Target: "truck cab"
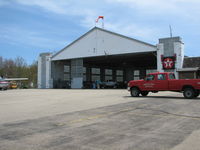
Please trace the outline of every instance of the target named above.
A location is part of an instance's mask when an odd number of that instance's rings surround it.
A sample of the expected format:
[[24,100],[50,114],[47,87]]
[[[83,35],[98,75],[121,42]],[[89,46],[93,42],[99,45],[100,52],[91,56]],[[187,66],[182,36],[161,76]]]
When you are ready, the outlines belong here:
[[150,91],[165,91],[169,89],[169,86],[168,81],[171,80],[175,79],[175,77],[174,73],[150,73],[152,74],[148,74],[146,78],[143,80],[143,84],[140,85],[143,90]]

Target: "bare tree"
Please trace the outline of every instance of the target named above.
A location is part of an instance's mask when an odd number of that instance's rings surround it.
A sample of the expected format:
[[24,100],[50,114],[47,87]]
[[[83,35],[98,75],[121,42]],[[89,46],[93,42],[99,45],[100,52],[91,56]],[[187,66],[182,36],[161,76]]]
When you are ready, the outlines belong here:
[[27,64],[24,58],[20,57],[18,57],[14,59],[4,59],[1,55],[0,57],[0,76],[6,77],[9,78],[29,78],[29,82],[28,85],[30,85],[30,83],[33,83],[34,87],[36,87],[37,79],[37,62],[33,62],[31,65],[27,65]]
[[3,65],[4,65],[3,69],[4,73],[4,76],[7,77],[12,77],[14,74],[13,69],[14,71],[15,65],[15,64],[13,60],[11,59],[4,59]]
[[26,67],[27,65],[26,60],[25,62],[24,58],[20,57],[19,55],[15,60],[14,62],[15,62],[16,67]]

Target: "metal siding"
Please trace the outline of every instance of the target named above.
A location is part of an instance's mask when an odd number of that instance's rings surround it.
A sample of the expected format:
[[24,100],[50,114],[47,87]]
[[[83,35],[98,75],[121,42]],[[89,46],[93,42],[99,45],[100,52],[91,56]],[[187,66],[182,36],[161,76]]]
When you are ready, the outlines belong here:
[[83,59],[74,59],[72,60],[71,61],[71,78],[72,76],[71,84],[71,88],[82,88],[83,86]]
[[51,75],[51,56],[46,56],[46,83],[45,88],[52,88],[52,84]]
[[96,29],[95,29],[79,40],[76,41],[76,42],[65,49],[52,58],[52,60],[72,59],[75,58],[91,57],[96,56],[110,55],[121,54],[132,53],[143,52],[156,51],[156,47],[151,46],[143,43],[120,36],[104,31]]
[[50,61],[51,57],[50,53],[41,53],[38,59],[38,88],[49,88],[51,69],[50,67],[51,59]]
[[41,88],[41,69],[42,71],[41,66],[41,56],[39,56],[38,59],[38,76],[37,80],[38,88]]
[[46,88],[46,58],[47,57],[43,56],[41,58],[42,62],[41,60],[41,88]]

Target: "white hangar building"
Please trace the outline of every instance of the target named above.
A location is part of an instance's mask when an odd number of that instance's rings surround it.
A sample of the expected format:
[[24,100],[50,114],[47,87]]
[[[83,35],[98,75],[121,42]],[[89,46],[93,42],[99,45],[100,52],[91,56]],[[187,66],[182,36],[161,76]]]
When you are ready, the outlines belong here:
[[162,72],[165,71],[174,71],[178,77],[176,70],[182,68],[184,55],[184,45],[179,37],[164,38],[160,39],[158,44],[154,45],[119,34],[100,28],[95,27],[73,42],[55,54],[49,53],[40,53],[38,60],[38,88],[92,88],[92,84],[96,81],[104,82],[110,80],[117,82],[120,88],[124,87],[129,80],[136,80],[144,78],[147,73],[158,71]]

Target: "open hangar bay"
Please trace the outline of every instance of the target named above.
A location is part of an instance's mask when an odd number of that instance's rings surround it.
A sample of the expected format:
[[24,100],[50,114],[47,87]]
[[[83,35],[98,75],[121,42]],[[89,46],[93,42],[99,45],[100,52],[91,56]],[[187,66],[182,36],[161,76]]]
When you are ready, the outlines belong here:
[[[144,78],[146,76],[146,72],[147,70],[152,71],[150,70],[155,70],[156,66],[156,53],[154,52],[143,52],[145,53],[129,54],[115,55],[101,56],[89,58],[83,58],[82,61],[78,61],[77,63],[79,63],[83,65],[82,70],[83,81],[82,88],[92,88],[92,83],[93,83],[98,80],[99,81],[116,81],[117,83],[117,87],[115,88],[126,88],[127,86],[127,82],[133,78],[136,79]],[[70,83],[70,76],[72,76],[70,72],[70,64],[71,60],[61,60],[57,61],[53,61],[52,63],[52,67],[56,69],[52,71],[52,77],[54,78],[53,83],[53,88],[70,88],[70,86],[66,86]],[[58,74],[58,72],[63,68],[65,68],[64,73]],[[61,76],[65,76],[65,80],[61,80]],[[81,71],[80,67],[79,70],[77,72]],[[73,79],[77,81],[77,78]],[[75,76],[77,75],[72,75]]]
[[40,150],[64,150],[68,149],[77,150],[103,150],[117,149],[128,150],[186,150],[190,149],[199,150],[200,130],[200,115],[199,111],[200,103],[199,98],[191,100],[185,100],[181,93],[163,92],[149,95],[148,97],[140,97],[134,98],[125,90],[96,90],[50,89],[44,89],[42,90],[10,90],[1,92],[0,107],[0,150],[19,150],[24,149],[31,150],[35,149]]

